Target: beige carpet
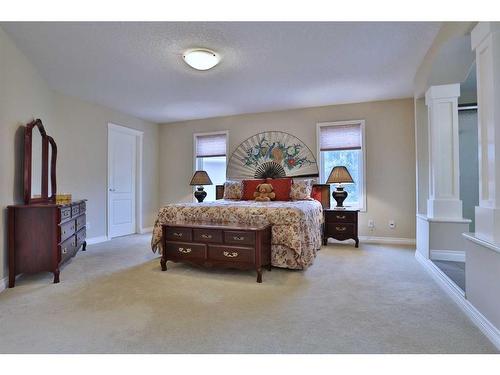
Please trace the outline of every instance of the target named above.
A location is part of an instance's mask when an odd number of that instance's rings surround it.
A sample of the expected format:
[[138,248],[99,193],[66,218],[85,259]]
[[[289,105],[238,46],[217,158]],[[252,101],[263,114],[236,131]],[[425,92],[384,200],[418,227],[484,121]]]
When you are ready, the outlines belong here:
[[161,272],[158,259],[149,250],[149,235],[120,238],[103,244],[88,246],[88,251],[77,255],[63,270],[60,284],[53,285],[49,274],[20,278],[16,287],[0,294],[0,352],[11,353],[485,353],[496,352],[493,346],[436,284],[415,260],[413,250],[397,247],[362,245],[359,249],[343,245],[331,245],[323,248],[312,267],[306,272],[276,269],[264,273],[264,284],[256,284],[254,272],[207,270],[169,263],[168,272]]

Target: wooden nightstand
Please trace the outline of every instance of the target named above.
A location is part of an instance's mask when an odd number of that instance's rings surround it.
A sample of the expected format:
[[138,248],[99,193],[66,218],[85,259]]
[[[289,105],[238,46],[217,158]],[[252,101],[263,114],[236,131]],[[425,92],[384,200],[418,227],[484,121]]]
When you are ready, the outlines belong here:
[[355,247],[358,247],[359,243],[358,232],[358,214],[359,210],[351,209],[336,209],[332,208],[330,209],[324,209],[324,216],[323,245],[327,245],[327,241],[329,237],[343,241],[343,240],[352,239],[355,241]]

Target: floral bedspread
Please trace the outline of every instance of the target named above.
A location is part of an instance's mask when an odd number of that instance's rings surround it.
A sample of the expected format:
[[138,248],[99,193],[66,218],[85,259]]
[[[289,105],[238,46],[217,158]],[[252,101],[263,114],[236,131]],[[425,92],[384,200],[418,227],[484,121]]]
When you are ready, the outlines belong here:
[[313,264],[317,252],[321,246],[321,226],[323,222],[322,206],[318,201],[312,200],[269,202],[226,200],[218,200],[214,202],[194,203],[180,203],[167,205],[160,210],[154,226],[151,244],[153,252],[162,251],[162,224],[170,222],[183,221],[210,221],[219,223],[228,222],[247,224],[254,222],[256,217],[265,218],[272,226],[272,266],[293,269],[305,269]]

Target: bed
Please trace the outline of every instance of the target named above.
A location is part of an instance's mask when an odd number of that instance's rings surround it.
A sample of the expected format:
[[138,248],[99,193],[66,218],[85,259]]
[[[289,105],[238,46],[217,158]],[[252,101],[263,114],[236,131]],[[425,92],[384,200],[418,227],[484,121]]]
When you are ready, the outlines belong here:
[[169,204],[160,209],[153,231],[151,245],[153,252],[161,252],[162,224],[181,221],[208,221],[220,223],[227,222],[249,224],[257,217],[264,217],[272,226],[272,239],[271,260],[273,266],[284,268],[304,270],[313,264],[317,252],[321,246],[321,238],[323,219],[323,208],[325,202],[321,203],[317,200],[283,201],[262,202],[238,200],[227,200],[221,199],[213,202],[195,203],[183,203]]

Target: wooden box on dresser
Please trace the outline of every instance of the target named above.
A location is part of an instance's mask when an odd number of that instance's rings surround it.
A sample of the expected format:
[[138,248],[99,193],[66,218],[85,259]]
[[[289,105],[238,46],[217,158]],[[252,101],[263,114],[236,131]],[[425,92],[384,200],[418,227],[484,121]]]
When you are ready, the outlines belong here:
[[15,287],[15,277],[20,274],[29,274],[41,272],[52,272],[54,276],[54,283],[58,283],[61,265],[74,256],[81,247],[86,248],[86,200],[79,200],[66,205],[59,205],[50,203],[23,205],[14,205],[8,206],[9,240],[9,288]]
[[262,267],[266,266],[271,271],[271,226],[267,224],[248,225],[244,224],[228,223],[223,224],[209,223],[178,222],[162,225],[162,242],[163,248],[161,262],[162,271],[167,271],[167,261],[191,263],[207,267],[215,266],[250,270],[254,269],[257,273],[257,282],[262,283]]

